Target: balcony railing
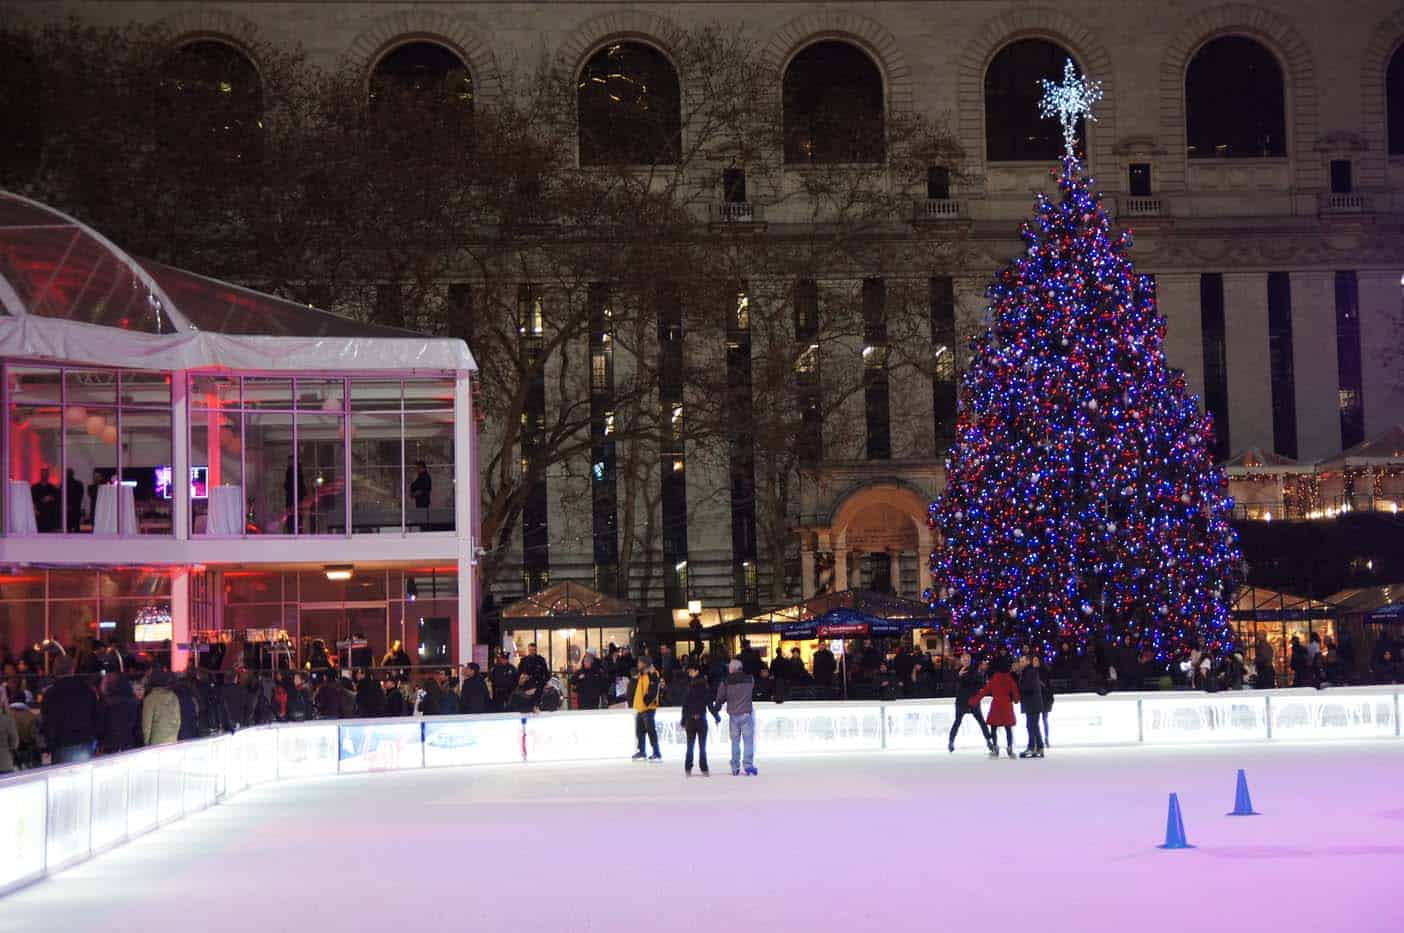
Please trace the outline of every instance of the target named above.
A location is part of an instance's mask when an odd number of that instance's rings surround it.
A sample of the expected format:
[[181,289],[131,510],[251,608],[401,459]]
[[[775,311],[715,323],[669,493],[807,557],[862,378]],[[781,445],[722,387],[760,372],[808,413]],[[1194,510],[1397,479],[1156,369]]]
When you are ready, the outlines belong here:
[[753,224],[763,222],[763,206],[747,201],[739,202],[724,202],[713,205],[712,214],[713,223],[728,224]]
[[918,221],[934,222],[960,219],[962,215],[961,202],[955,199],[947,198],[929,198],[916,201],[916,217]]
[[1367,201],[1363,194],[1355,193],[1329,193],[1323,196],[1322,209],[1324,213],[1361,213],[1368,210]]
[[1126,198],[1124,204],[1124,215],[1131,217],[1156,217],[1163,215],[1163,203],[1159,197],[1145,196],[1132,196]]

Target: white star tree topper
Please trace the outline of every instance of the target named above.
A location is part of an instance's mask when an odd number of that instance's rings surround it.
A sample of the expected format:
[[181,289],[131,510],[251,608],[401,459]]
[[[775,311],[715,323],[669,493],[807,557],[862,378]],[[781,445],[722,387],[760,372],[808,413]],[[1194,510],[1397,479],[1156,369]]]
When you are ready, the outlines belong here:
[[1065,62],[1063,81],[1058,83],[1045,79],[1039,80],[1044,92],[1040,102],[1040,114],[1045,118],[1057,118],[1061,122],[1065,145],[1065,156],[1074,157],[1077,119],[1082,118],[1097,122],[1091,106],[1103,97],[1101,82],[1080,78],[1070,57]]

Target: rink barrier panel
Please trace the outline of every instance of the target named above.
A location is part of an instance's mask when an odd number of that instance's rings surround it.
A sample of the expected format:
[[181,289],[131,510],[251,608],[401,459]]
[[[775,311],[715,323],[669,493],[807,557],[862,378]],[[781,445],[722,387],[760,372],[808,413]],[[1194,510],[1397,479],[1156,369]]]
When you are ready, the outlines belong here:
[[[43,768],[0,779],[0,896],[270,782],[345,774],[502,764],[618,759],[634,746],[631,709],[555,713],[320,721],[251,727],[232,734],[136,750],[77,764]],[[1073,694],[1056,697],[1048,727],[1053,747],[1309,742],[1393,738],[1401,736],[1399,686],[1260,691]],[[755,720],[757,751],[762,757],[924,751],[943,748],[955,716],[953,698],[927,700],[758,704]],[[667,706],[655,715],[661,747],[680,755],[686,744],[679,708]],[[725,713],[720,725],[709,721],[711,759],[724,762],[730,751]],[[978,726],[971,720],[957,736],[957,748],[983,749]]]

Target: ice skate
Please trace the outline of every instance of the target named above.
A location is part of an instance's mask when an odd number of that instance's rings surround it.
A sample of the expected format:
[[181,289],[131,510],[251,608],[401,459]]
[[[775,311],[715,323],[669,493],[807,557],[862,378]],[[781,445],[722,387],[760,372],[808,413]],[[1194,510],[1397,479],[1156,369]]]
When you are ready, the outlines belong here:
[[758,776],[758,770],[754,767],[748,767],[744,770],[747,776]]
[[645,760],[646,755],[642,752],[638,752],[633,755],[631,760],[638,761]]
[[1037,757],[1037,753],[1031,749],[1025,749],[1019,753],[1018,757],[1021,759],[1027,759]]
[[1007,757],[1010,759],[1014,759],[1016,756],[1012,748],[1012,746],[1008,746],[1006,750],[1007,752]]

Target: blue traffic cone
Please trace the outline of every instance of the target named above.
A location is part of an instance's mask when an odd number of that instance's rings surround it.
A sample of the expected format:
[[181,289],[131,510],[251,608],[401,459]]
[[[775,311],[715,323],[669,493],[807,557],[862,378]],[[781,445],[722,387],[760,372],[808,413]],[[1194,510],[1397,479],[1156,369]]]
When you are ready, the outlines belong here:
[[1176,793],[1169,793],[1169,800],[1165,843],[1158,847],[1164,849],[1185,849],[1194,848],[1187,841],[1178,797]]
[[1244,769],[1238,769],[1234,809],[1226,815],[1235,816],[1260,815],[1253,809]]

